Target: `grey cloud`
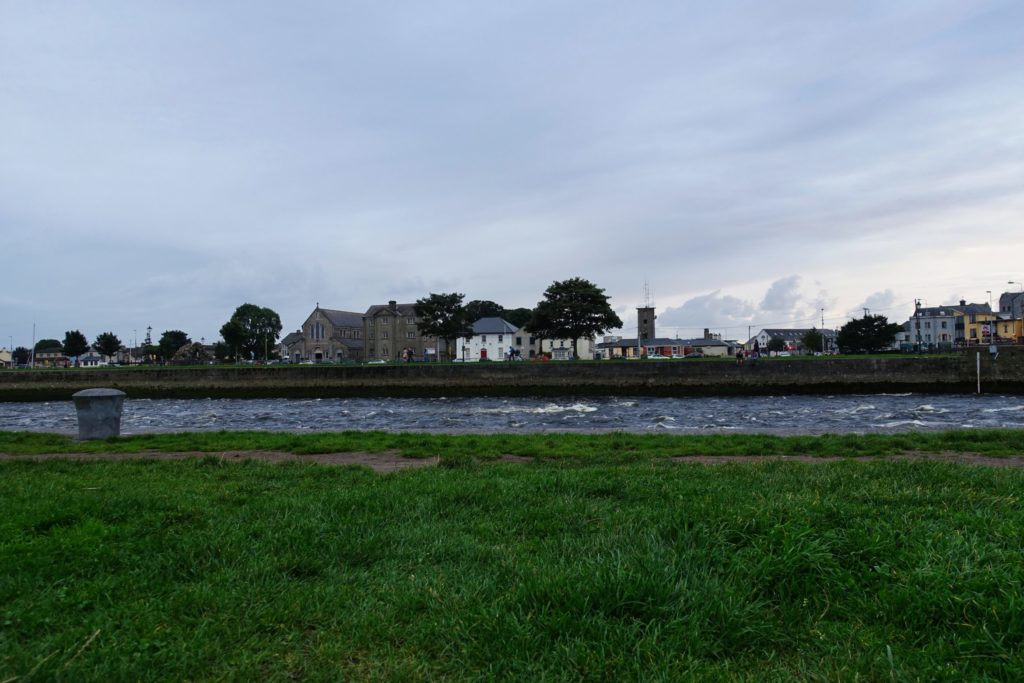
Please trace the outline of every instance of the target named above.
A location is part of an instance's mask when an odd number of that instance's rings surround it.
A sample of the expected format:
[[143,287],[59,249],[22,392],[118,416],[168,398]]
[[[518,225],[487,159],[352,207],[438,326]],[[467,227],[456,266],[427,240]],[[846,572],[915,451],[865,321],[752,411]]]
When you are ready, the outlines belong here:
[[[50,8],[37,4],[5,7],[0,29],[0,128],[0,228],[10,251],[0,251],[0,268],[15,290],[32,293],[32,306],[8,294],[0,298],[0,321],[23,331],[37,317],[58,328],[82,313],[98,328],[133,326],[155,313],[214,334],[224,311],[246,300],[277,306],[291,329],[316,301],[348,309],[447,288],[513,305],[533,305],[549,282],[583,271],[629,313],[646,278],[672,302],[707,297],[662,314],[681,325],[721,324],[811,318],[822,308],[844,310],[864,297],[850,254],[861,249],[893,279],[872,285],[934,299],[978,281],[970,261],[950,256],[966,245],[990,244],[974,262],[1024,247],[1019,229],[1024,171],[1024,7],[1015,2],[717,3],[656,2],[639,7],[581,2],[472,7],[444,2],[415,8],[309,2],[301,12],[260,1],[238,6],[195,2],[137,6],[128,14],[103,3]],[[119,305],[72,300],[64,293],[98,269],[117,273]],[[906,254],[921,252],[924,235],[945,280],[906,273]],[[38,276],[44,267],[68,280],[56,284]],[[799,272],[822,288],[779,276]]]

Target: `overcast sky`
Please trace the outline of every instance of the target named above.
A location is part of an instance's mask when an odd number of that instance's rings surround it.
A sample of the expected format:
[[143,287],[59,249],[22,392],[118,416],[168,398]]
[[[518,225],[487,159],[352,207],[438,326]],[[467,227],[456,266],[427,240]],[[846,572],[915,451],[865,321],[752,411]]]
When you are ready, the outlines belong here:
[[511,306],[534,306],[550,282],[580,275],[604,288],[632,334],[646,281],[659,312],[659,335],[695,336],[705,327],[742,339],[749,326],[810,326],[812,319],[836,327],[865,307],[903,322],[918,297],[935,306],[963,298],[981,303],[1024,280],[1024,2],[1010,1],[706,2],[245,2],[51,2],[0,0],[0,346],[30,344],[33,322],[38,340],[79,328],[90,339],[109,329],[126,341],[175,328],[210,342],[238,304],[250,302],[275,309],[289,332],[316,306],[361,311],[374,304],[454,291]]

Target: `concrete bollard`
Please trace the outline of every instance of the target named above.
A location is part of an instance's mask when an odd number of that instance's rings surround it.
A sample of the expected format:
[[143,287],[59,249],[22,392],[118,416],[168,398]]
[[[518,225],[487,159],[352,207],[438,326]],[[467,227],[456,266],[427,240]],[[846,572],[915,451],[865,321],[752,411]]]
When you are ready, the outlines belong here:
[[126,394],[120,390],[105,388],[97,388],[79,391],[72,396],[77,412],[80,440],[90,440],[103,439],[119,436],[120,432],[120,423],[123,405]]

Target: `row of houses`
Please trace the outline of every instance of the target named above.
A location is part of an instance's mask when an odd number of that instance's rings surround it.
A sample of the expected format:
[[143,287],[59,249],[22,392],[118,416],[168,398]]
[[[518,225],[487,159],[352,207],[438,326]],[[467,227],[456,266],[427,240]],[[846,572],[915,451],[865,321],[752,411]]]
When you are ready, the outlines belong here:
[[[473,336],[455,341],[455,347],[448,351],[441,340],[420,330],[414,303],[400,303],[393,300],[384,305],[373,305],[363,313],[323,308],[318,303],[299,329],[283,337],[278,347],[281,358],[294,363],[359,362],[402,360],[431,361],[450,355],[463,361],[503,360],[510,356],[527,359],[543,356],[558,358],[572,357],[572,340],[540,339],[500,318],[483,318],[473,323]],[[584,358],[594,357],[593,339],[577,339],[577,353]]]
[[[410,359],[430,361],[449,355],[466,362],[541,357],[572,358],[573,340],[540,339],[500,318],[483,318],[473,323],[473,336],[455,341],[454,349],[446,350],[436,337],[420,332],[414,304],[392,301],[357,312],[322,308],[318,303],[299,329],[285,336],[280,343],[280,356],[293,362],[336,362]],[[727,340],[705,328],[703,337],[686,339],[656,336],[656,314],[652,305],[637,308],[637,338],[606,336],[599,342],[592,338],[576,339],[577,352],[580,358],[623,358],[701,356],[732,356],[739,350],[766,353],[769,345],[790,352],[837,353],[837,330],[822,329],[823,348],[804,349],[802,340],[812,328],[763,328],[745,342]],[[958,305],[924,308],[920,304],[893,342],[893,349],[938,350],[977,343],[1021,342],[1024,335],[1021,318],[1024,305],[1024,292],[1002,294],[998,313],[987,304],[969,304],[962,299]]]
[[[487,317],[473,322],[473,335],[454,341],[454,348],[445,349],[441,341],[420,331],[414,304],[391,301],[384,305],[374,305],[361,313],[320,307],[319,302],[299,329],[286,335],[279,344],[280,357],[294,363],[361,362],[403,360],[430,361],[449,356],[464,362],[516,359],[549,358],[555,360],[570,359],[573,352],[573,340],[539,338],[501,318]],[[601,359],[700,356],[733,356],[740,348],[766,353],[770,342],[775,338],[786,351],[800,351],[803,337],[810,329],[763,329],[744,344],[736,340],[725,340],[705,328],[703,337],[687,339],[658,337],[656,333],[656,315],[653,306],[637,308],[638,337],[605,336],[599,343],[595,338],[576,339],[576,352],[581,359]],[[826,352],[836,351],[836,332],[824,329]]]
[[967,303],[963,298],[957,305],[926,307],[916,302],[914,312],[895,341],[895,346],[903,350],[948,350],[972,345],[993,344],[1024,343],[1024,292],[1005,292],[999,297],[999,311],[993,311],[990,304]]

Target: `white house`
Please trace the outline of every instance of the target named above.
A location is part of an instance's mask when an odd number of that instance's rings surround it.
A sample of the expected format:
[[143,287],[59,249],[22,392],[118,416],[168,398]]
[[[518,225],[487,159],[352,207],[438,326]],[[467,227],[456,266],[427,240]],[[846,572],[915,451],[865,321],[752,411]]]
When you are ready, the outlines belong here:
[[[552,360],[572,360],[573,344],[572,339],[544,339],[540,345],[540,352],[549,355]],[[594,359],[595,355],[596,347],[594,338],[581,337],[577,341],[577,354],[580,359]]]
[[[516,351],[518,359],[526,360],[534,358],[541,354],[546,354],[554,360],[572,360],[572,340],[564,339],[539,339],[531,335],[524,329],[518,328],[502,318],[494,317],[480,318],[473,325],[473,336],[459,340],[457,357],[466,363],[484,360],[506,361],[510,350]],[[579,338],[578,343],[578,353],[580,358],[589,359],[594,357],[595,347],[593,338]]]
[[528,351],[529,335],[500,317],[485,317],[473,323],[473,336],[458,341],[458,358],[465,362],[474,362],[482,360],[502,361],[506,360],[510,347],[518,351],[521,358],[529,357]]
[[109,365],[111,361],[110,357],[101,354],[96,350],[90,346],[87,351],[80,356],[77,360],[80,367],[97,367]]

